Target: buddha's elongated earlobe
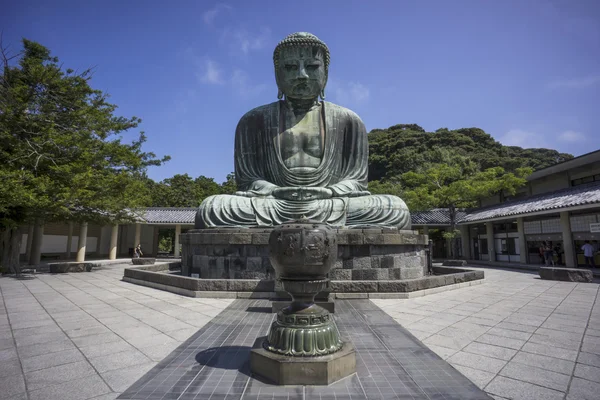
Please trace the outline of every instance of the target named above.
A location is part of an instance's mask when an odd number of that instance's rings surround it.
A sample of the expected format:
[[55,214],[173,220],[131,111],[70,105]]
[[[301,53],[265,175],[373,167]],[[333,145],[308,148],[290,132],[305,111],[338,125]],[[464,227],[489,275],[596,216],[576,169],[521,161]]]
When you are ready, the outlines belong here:
[[283,97],[283,91],[282,93],[281,89],[278,88],[278,92],[277,97],[280,101]]
[[323,88],[320,93],[320,96],[322,100],[325,100],[326,96],[325,95],[325,89]]

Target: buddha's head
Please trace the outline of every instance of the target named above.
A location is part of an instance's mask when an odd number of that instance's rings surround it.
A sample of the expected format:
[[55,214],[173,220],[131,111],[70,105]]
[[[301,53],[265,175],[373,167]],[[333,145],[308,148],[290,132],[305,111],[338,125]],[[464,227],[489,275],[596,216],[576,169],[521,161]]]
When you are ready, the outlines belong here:
[[278,98],[284,95],[288,98],[295,99],[316,99],[319,95],[324,98],[324,90],[327,82],[330,57],[329,49],[326,44],[314,35],[306,32],[299,32],[287,36],[275,48],[273,58],[275,69],[276,80],[279,90]]

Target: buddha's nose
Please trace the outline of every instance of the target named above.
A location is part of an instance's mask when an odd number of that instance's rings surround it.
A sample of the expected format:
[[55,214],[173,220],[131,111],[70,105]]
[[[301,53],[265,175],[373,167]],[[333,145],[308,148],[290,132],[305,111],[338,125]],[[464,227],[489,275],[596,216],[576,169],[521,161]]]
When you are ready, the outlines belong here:
[[308,73],[307,75],[306,70],[304,66],[302,64],[298,70],[298,79],[307,79],[308,77]]

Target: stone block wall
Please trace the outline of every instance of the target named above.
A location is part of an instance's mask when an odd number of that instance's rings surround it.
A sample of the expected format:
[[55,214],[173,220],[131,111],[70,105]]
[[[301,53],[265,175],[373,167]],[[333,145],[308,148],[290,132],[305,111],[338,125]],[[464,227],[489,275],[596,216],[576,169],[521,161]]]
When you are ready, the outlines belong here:
[[[401,231],[394,229],[349,229],[339,228],[338,233],[338,260],[328,276],[333,280],[400,280],[421,278],[427,274],[427,236],[417,234],[412,231]],[[268,240],[271,230],[255,228],[249,229],[227,228],[229,229],[213,229],[193,230],[181,235],[182,251],[182,276],[192,276],[196,274],[203,279],[251,279],[276,280],[275,272],[269,262]]]

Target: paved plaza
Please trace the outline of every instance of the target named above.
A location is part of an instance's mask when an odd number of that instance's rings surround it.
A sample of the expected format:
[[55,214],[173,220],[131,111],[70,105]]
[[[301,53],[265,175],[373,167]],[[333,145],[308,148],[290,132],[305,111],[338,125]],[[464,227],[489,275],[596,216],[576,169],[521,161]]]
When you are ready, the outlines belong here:
[[[231,300],[195,299],[121,282],[124,265],[111,265],[92,272],[55,275],[39,274],[32,279],[20,280],[7,277],[0,278],[0,289],[3,301],[0,310],[0,399],[115,399],[229,305]],[[404,300],[373,300],[379,307],[479,387],[497,399],[597,399],[600,392],[600,301],[598,283],[581,284],[541,280],[533,273],[486,268],[486,283],[432,295]]]

